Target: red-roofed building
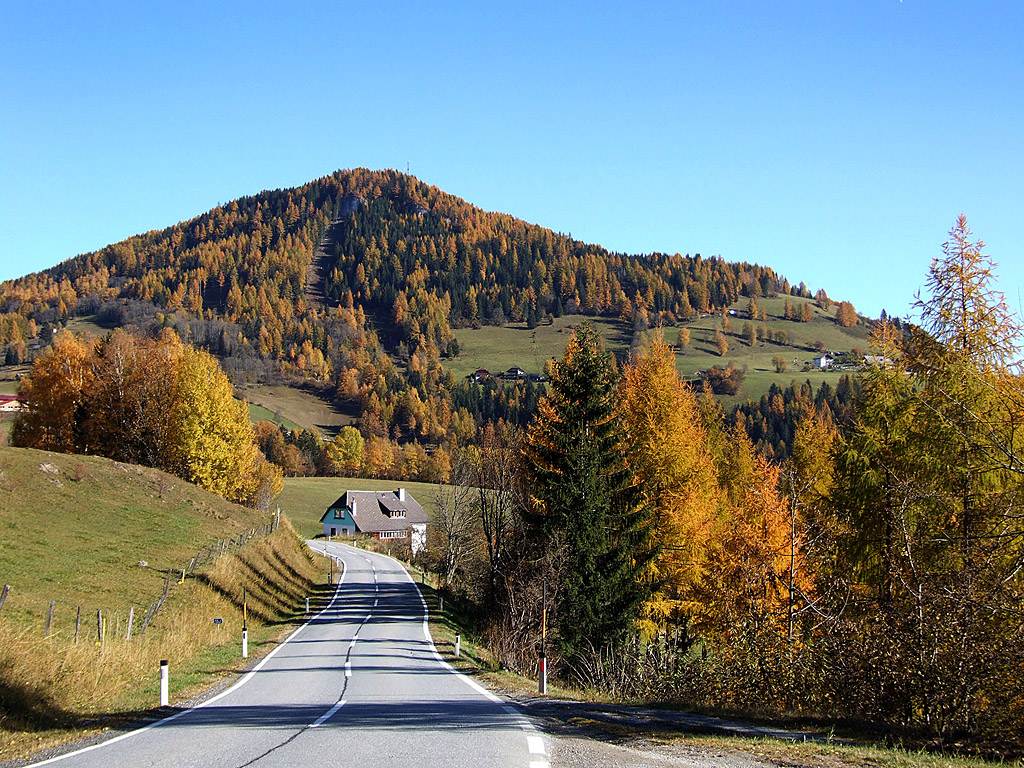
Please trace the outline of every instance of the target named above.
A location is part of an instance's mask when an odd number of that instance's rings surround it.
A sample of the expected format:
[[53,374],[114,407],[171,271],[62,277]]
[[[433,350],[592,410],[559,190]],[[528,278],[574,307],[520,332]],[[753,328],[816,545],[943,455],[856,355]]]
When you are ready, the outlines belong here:
[[0,413],[9,412],[17,412],[24,409],[24,403],[18,396],[14,395],[0,394]]

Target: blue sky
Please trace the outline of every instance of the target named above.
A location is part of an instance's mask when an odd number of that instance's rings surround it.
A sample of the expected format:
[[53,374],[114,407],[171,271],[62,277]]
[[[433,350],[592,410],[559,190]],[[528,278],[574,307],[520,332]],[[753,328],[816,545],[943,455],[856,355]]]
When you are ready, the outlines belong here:
[[167,226],[241,195],[300,184],[343,167],[400,168],[488,210],[499,210],[617,251],[698,253],[771,265],[792,280],[854,302],[862,313],[904,315],[960,211],[999,264],[999,287],[1020,313],[1024,252],[1024,3],[923,0],[786,0],[782,2],[517,3],[511,4],[366,2],[296,3],[18,3],[0,0],[0,279],[16,277],[143,231]]

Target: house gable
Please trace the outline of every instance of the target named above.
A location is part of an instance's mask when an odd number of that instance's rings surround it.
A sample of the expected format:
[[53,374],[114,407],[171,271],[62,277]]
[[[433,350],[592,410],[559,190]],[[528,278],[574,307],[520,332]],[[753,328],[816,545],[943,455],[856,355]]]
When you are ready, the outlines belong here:
[[422,506],[401,488],[397,491],[363,491],[349,490],[329,507],[320,519],[324,535],[351,535],[358,532],[373,535],[381,539],[405,539],[411,536],[414,553],[425,546],[426,528],[429,518]]

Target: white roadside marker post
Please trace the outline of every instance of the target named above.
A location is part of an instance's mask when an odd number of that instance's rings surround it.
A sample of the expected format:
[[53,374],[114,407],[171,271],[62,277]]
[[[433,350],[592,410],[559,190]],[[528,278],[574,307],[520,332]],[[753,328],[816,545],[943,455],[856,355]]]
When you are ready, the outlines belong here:
[[458,632],[455,636],[455,656],[460,658],[461,646],[461,636]]
[[160,706],[164,707],[168,705],[168,691],[169,687],[168,666],[168,660],[160,660]]
[[243,621],[242,644],[242,658],[248,658],[247,618],[247,592],[245,587],[243,587]]
[[538,678],[538,693],[544,695],[547,691],[547,666],[546,643],[546,624],[547,614],[546,595],[547,591],[546,586],[546,579],[543,583],[542,602],[542,627],[541,646],[539,662]]

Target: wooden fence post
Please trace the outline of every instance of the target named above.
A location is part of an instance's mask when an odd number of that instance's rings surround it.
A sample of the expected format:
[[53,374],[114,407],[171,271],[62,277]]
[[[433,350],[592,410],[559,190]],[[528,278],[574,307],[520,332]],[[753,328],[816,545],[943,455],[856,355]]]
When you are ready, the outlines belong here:
[[82,610],[81,606],[77,606],[76,625],[74,638],[74,642],[77,643],[79,639],[79,635],[81,624],[81,616]]
[[128,619],[128,624],[126,636],[126,642],[130,642],[132,633],[132,627],[134,615],[134,606],[131,606]]
[[53,616],[55,605],[55,600],[50,600],[49,606],[44,628],[44,637],[49,637],[51,629]]
[[140,629],[140,634],[144,633],[151,619],[154,612],[154,608],[155,604],[150,604],[149,608],[144,618],[142,625]]
[[2,609],[9,593],[11,588],[10,585],[5,585],[0,596],[0,612]]
[[104,639],[103,636],[103,625],[102,610],[98,608],[97,613],[97,626],[98,642],[102,645]]

